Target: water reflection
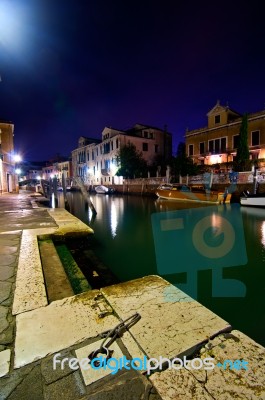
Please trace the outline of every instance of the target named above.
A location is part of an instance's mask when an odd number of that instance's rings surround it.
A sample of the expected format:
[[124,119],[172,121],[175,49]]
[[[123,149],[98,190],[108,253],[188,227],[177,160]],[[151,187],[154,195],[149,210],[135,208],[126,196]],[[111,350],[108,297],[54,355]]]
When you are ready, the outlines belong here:
[[[265,346],[265,264],[265,210],[252,209],[242,207],[234,212],[232,205],[208,206],[201,203],[183,203],[137,196],[107,195],[92,195],[91,198],[98,214],[93,217],[91,210],[85,208],[85,203],[80,193],[67,193],[71,212],[83,221],[91,226],[95,233],[95,252],[121,281],[133,279],[152,274],[161,275],[174,284],[185,286],[188,292],[188,274],[193,275],[195,280],[198,300],[230,323],[236,329],[243,331]],[[209,263],[198,264],[199,256],[192,261],[191,253],[195,254],[191,246],[191,226],[195,227],[194,210],[206,212],[212,223],[212,230],[216,236],[213,241],[207,237],[208,231],[204,232],[205,242],[212,246],[218,246],[223,227],[221,217],[229,220],[235,232],[235,246],[233,246],[233,263],[218,266],[216,259]],[[166,240],[161,244],[161,265],[157,257],[151,215],[164,213],[168,214],[175,212],[182,212],[186,222],[180,236],[187,255],[183,261],[175,241],[170,242]],[[238,229],[237,221],[240,217],[243,222],[241,230],[244,238],[244,242],[238,243]],[[244,246],[247,253],[247,263],[243,264],[241,260]],[[238,281],[238,292],[233,296],[233,284]],[[170,264],[165,257],[169,252],[175,264]],[[175,271],[167,269],[170,265],[176,265]],[[195,242],[197,237],[201,231],[197,230]],[[167,272],[160,271],[166,267]],[[189,268],[186,260],[190,260]],[[222,289],[219,282],[223,283]]]

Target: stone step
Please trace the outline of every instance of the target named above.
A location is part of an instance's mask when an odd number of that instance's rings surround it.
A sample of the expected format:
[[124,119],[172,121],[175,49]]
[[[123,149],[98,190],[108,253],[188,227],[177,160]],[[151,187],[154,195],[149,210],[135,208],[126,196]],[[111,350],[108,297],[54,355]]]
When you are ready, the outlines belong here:
[[68,278],[58,254],[53,243],[51,239],[47,239],[45,240],[39,240],[39,248],[41,259],[45,282],[48,301],[50,303],[53,301],[62,299],[74,295],[74,292]]

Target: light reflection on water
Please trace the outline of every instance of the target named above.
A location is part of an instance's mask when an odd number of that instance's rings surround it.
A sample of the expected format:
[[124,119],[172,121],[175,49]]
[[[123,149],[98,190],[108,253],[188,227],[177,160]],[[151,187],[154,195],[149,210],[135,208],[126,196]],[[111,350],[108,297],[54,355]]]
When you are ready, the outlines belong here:
[[[90,209],[85,209],[85,202],[79,192],[66,194],[68,199],[72,213],[94,229],[96,241],[95,252],[120,280],[124,281],[152,274],[159,275],[158,270],[151,219],[152,213],[172,212],[176,210],[187,210],[187,214],[191,214],[191,222],[192,216],[191,209],[205,208],[205,204],[199,203],[186,203],[161,200],[140,196],[104,195],[92,195],[91,198],[98,214],[94,217]],[[246,249],[248,261],[246,265],[235,265],[218,271],[220,279],[224,281],[237,281],[246,287],[246,294],[242,297],[228,297],[224,295],[217,297],[213,297],[213,276],[218,273],[215,269],[200,269],[197,274],[198,290],[198,300],[232,325],[234,329],[239,329],[265,346],[265,209],[257,209],[240,207],[240,212],[242,216]],[[185,284],[187,276],[184,269],[183,273],[163,275],[164,278],[175,284]],[[222,215],[222,206],[217,206],[212,214],[212,221],[218,221],[217,215]],[[188,231],[184,230],[183,235],[188,237]],[[241,253],[239,249],[238,254],[240,260]]]

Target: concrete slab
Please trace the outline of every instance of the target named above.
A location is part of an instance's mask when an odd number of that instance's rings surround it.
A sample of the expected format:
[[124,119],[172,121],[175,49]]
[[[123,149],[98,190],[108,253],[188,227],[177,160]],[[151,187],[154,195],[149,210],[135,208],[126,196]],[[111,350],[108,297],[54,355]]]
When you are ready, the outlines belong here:
[[68,297],[73,296],[74,292],[72,288],[63,266],[56,250],[52,241],[50,240],[40,240],[39,243],[39,249],[41,257],[42,264],[45,281],[48,300],[50,302]]
[[[89,385],[109,375],[114,371],[109,368],[104,368],[104,367],[97,369],[93,369],[87,361],[88,355],[94,351],[99,348],[102,342],[102,338],[101,340],[81,348],[75,351],[76,357],[79,361],[81,368],[80,368],[85,384],[85,385]],[[123,353],[115,341],[109,348],[109,350],[113,351],[113,356],[117,359],[122,359]],[[107,358],[103,355],[100,356],[104,359]],[[116,367],[115,366],[112,361],[112,366]],[[82,363],[83,365],[84,368],[82,368]]]
[[8,350],[1,351],[0,354],[0,377],[2,377],[8,374],[9,372],[10,363],[11,353],[10,349],[6,349]]
[[[178,371],[174,370],[168,370],[158,373],[156,373],[150,376],[150,380],[163,400],[174,400],[178,399],[193,400],[213,400],[213,397],[208,393],[200,382],[187,370],[184,368]],[[216,399],[220,399],[218,396]],[[228,397],[224,398],[228,400]]]
[[48,305],[45,287],[42,269],[39,252],[37,237],[35,232],[31,230],[24,230],[22,234],[20,252],[18,264],[16,284],[12,313],[14,315]]
[[62,236],[69,235],[73,236],[77,234],[80,235],[84,235],[93,234],[94,232],[92,228],[85,224],[77,218],[64,209],[60,208],[56,208],[58,209],[51,209],[47,210],[49,214],[55,221],[58,226],[58,228],[54,234],[54,236]]
[[[173,286],[163,279],[157,276],[148,276],[143,278],[107,287],[101,290],[109,303],[120,318],[125,319],[129,317],[132,313],[138,312],[141,316],[141,320],[131,327],[130,332],[138,344],[149,357],[159,358],[159,356],[170,357],[176,356],[184,353],[189,354],[194,348],[204,341],[221,331],[227,329],[231,329],[230,325],[225,321],[196,301],[180,301],[188,296]],[[167,297],[170,290],[171,296]],[[172,297],[173,301],[168,300]]]
[[[208,372],[205,387],[209,394],[216,399],[240,399],[244,400],[265,399],[265,349],[260,345],[239,331],[232,331],[231,333],[214,339],[211,343],[211,348],[202,353],[202,357],[214,357],[217,362],[223,365]],[[226,358],[234,361],[239,360],[243,360],[248,362],[246,369],[242,368],[239,369],[235,368],[230,369],[229,365],[224,365]],[[197,378],[195,371],[194,377]]]
[[[209,399],[231,400],[235,399],[248,400],[254,400],[265,399],[265,349],[261,346],[239,331],[232,331],[231,333],[220,335],[212,340],[206,346],[201,349],[201,355],[199,356],[202,360],[207,357],[213,358],[215,366],[214,369],[205,371],[193,369],[189,371],[183,368],[177,370],[171,369],[156,373],[150,376],[150,380],[163,399],[164,400],[174,400],[180,398],[200,400]],[[239,366],[231,367],[230,363],[224,364],[227,359],[237,363],[243,360],[248,362],[246,369]]]
[[108,315],[103,318],[99,318],[99,313],[94,298],[100,291],[94,290],[62,300],[52,302],[49,306],[26,312],[19,314],[16,319],[17,329],[15,344],[15,369],[34,361],[78,343],[86,339],[95,337],[100,333],[116,326],[119,321],[114,315]]
[[41,227],[49,227],[56,226],[54,220],[51,218],[46,209],[20,209],[16,210],[0,212],[0,231],[4,232],[5,231],[16,231],[22,229],[33,229]]

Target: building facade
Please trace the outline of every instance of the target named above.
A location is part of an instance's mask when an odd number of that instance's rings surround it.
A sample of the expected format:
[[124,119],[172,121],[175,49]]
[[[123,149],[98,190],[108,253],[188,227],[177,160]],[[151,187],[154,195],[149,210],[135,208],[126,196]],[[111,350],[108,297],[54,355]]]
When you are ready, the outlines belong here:
[[[240,129],[242,121],[242,115],[226,106],[222,106],[218,100],[216,105],[207,113],[208,123],[207,127],[189,131],[187,130],[185,135],[186,145],[186,153],[198,164],[204,164],[209,165],[233,161],[237,151]],[[248,114],[248,143],[250,154],[252,160],[265,158],[265,110],[257,113]]]
[[136,124],[134,127],[124,131],[106,127],[103,129],[101,141],[80,137],[78,144],[78,148],[72,151],[73,177],[81,177],[85,184],[93,185],[96,184],[117,184],[122,183],[123,178],[115,175],[118,169],[117,160],[117,156],[121,147],[130,143],[134,145],[138,151],[142,153],[142,157],[145,159],[148,165],[152,165],[156,157],[161,157],[166,160],[170,158],[172,154],[172,135],[164,130],[140,124]]
[[18,190],[18,180],[17,176],[15,172],[14,144],[13,135],[14,137],[14,125],[9,122],[0,121],[0,193],[9,192],[14,192]]
[[61,187],[62,183],[62,177],[64,173],[64,175],[65,181],[67,186],[70,186],[72,179],[72,164],[71,160],[63,160],[65,161],[60,161],[51,163],[42,168],[42,170],[40,174],[41,179],[47,180],[52,179],[55,177],[58,179],[58,183]]

